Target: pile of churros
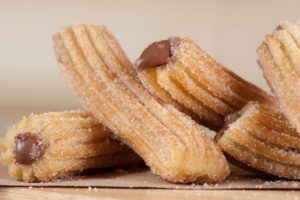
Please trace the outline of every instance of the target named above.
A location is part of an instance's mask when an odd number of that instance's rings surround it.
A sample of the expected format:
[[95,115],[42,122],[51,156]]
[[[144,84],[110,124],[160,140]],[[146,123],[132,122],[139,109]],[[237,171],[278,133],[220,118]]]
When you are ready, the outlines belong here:
[[[74,91],[86,111],[75,111],[51,112],[43,114],[30,114],[14,125],[8,127],[6,136],[0,140],[0,160],[8,166],[9,174],[17,180],[27,182],[44,182],[73,177],[90,169],[99,169],[123,166],[133,166],[145,163],[153,173],[168,181],[176,183],[207,183],[221,182],[230,176],[230,161],[269,175],[295,180],[300,179],[300,41],[300,24],[293,24],[285,22],[278,26],[272,34],[268,34],[263,42],[258,48],[258,63],[263,71],[264,76],[274,94],[269,94],[253,84],[243,79],[216,61],[188,37],[174,37],[151,43],[134,63],[130,61],[114,36],[103,26],[80,24],[65,28],[53,36],[55,52],[61,73]],[[208,137],[213,131],[215,138]]]

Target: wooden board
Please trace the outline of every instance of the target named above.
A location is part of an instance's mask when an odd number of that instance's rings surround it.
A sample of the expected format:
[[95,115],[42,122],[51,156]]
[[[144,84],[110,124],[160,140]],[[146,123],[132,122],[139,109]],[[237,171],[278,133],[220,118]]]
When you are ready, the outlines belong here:
[[124,199],[141,200],[159,199],[170,200],[197,200],[201,199],[210,200],[255,200],[253,199],[262,200],[275,200],[300,199],[300,191],[294,191],[276,190],[277,191],[244,190],[183,190],[139,189],[116,189],[72,188],[41,188],[37,189],[21,188],[0,188],[0,200],[5,200],[32,199],[35,197],[38,199],[54,199],[58,200],[63,199],[70,199],[91,200],[95,199],[116,200]]

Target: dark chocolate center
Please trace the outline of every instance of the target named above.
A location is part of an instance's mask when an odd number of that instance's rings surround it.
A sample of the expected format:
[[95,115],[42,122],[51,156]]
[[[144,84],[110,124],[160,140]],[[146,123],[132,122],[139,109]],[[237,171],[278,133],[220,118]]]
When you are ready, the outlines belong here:
[[167,64],[171,59],[173,55],[174,48],[179,45],[180,41],[181,40],[177,37],[172,37],[171,39],[154,42],[147,47],[142,53],[140,57],[137,59],[136,64],[136,69],[138,70],[142,70],[146,68],[161,66]]
[[243,110],[241,110],[239,111],[234,113],[226,116],[224,120],[224,122],[223,127],[219,130],[214,139],[216,140],[214,141],[218,141],[224,133],[229,127],[229,125],[233,123],[242,116],[243,112]]
[[43,155],[45,150],[45,146],[43,143],[42,139],[41,139],[37,136],[29,132],[21,134],[20,134],[15,137],[15,145],[16,143],[15,155],[16,163],[26,165],[30,165]]

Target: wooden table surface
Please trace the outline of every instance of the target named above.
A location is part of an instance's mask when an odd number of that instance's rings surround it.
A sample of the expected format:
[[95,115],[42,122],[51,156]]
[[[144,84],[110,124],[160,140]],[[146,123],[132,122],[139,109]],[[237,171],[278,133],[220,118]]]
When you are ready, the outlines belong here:
[[215,200],[228,200],[232,199],[241,200],[251,200],[255,199],[264,200],[284,200],[291,199],[295,200],[300,199],[300,191],[280,190],[184,190],[140,189],[117,189],[83,188],[8,188],[2,187],[0,190],[0,200],[30,199],[36,198],[37,199],[78,199],[82,200],[97,199],[113,200],[126,199],[143,200],[158,199],[162,199],[166,200],[170,199],[175,200],[184,199],[192,200],[196,199]]

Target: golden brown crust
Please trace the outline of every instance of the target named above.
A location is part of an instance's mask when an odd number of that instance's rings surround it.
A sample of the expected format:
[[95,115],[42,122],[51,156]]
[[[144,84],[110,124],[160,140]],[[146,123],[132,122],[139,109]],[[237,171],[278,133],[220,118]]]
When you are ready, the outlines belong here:
[[300,131],[300,97],[299,93],[300,87],[299,83],[300,79],[299,77],[300,69],[300,51],[299,47],[300,43],[300,28],[298,24],[293,24],[287,22],[283,23],[271,34],[266,35],[265,40],[258,48],[257,51],[259,58],[258,62],[263,70],[265,78],[275,94],[279,102],[280,108],[290,122],[297,128],[298,132]]
[[[4,164],[8,166],[10,175],[18,180],[27,182],[46,181],[50,181],[59,177],[70,178],[70,175],[75,172],[80,172],[86,169],[92,169],[110,167],[127,164],[133,164],[141,161],[139,157],[126,146],[112,138],[112,133],[106,128],[95,120],[91,115],[86,112],[78,111],[69,111],[65,112],[61,112],[32,115],[25,117],[15,125],[8,127],[6,136],[1,139],[2,152],[0,155],[0,159]],[[26,153],[24,148],[25,142],[23,145],[21,153],[21,164],[16,155],[17,148],[16,138],[25,133],[39,138],[39,142],[43,145],[43,152],[40,152],[40,156],[33,160],[26,160]]]
[[[282,132],[283,128],[289,126],[289,122],[281,117],[277,117],[278,113],[272,113],[273,111],[267,109],[256,103],[251,102],[244,108],[241,116],[237,120],[230,124],[228,129],[218,138],[218,143],[222,150],[235,159],[253,168],[273,175],[290,179],[300,179],[300,156],[299,152],[300,148],[299,141],[300,143],[300,136],[294,133],[297,133],[295,129],[290,128]],[[279,124],[284,124],[284,126],[278,129],[276,127],[264,126],[266,121],[275,121]]]
[[273,107],[275,103],[274,98],[256,86],[244,80],[217,62],[190,39],[186,37],[181,37],[178,46],[172,49],[172,57],[167,64],[160,66],[146,67],[142,70],[138,70],[138,75],[145,87],[152,93],[164,101],[173,105],[185,112],[188,111],[197,115],[196,119],[202,123],[208,123],[211,128],[217,129],[221,127],[225,116],[234,112],[242,108],[248,101],[259,101]]
[[131,63],[126,56],[117,41],[105,27],[90,25],[81,25],[77,25],[63,29],[60,33],[54,36],[55,48],[61,65],[61,70],[63,75],[73,88],[85,108],[89,111],[100,121],[111,129],[121,139],[135,150],[145,161],[154,173],[159,175],[163,178],[173,182],[193,182],[197,181],[201,182],[205,181],[212,182],[223,180],[229,174],[229,169],[226,161],[223,155],[216,145],[206,135],[206,129],[198,125],[188,117],[170,105],[165,105],[156,100],[152,95],[147,92],[140,82]]

